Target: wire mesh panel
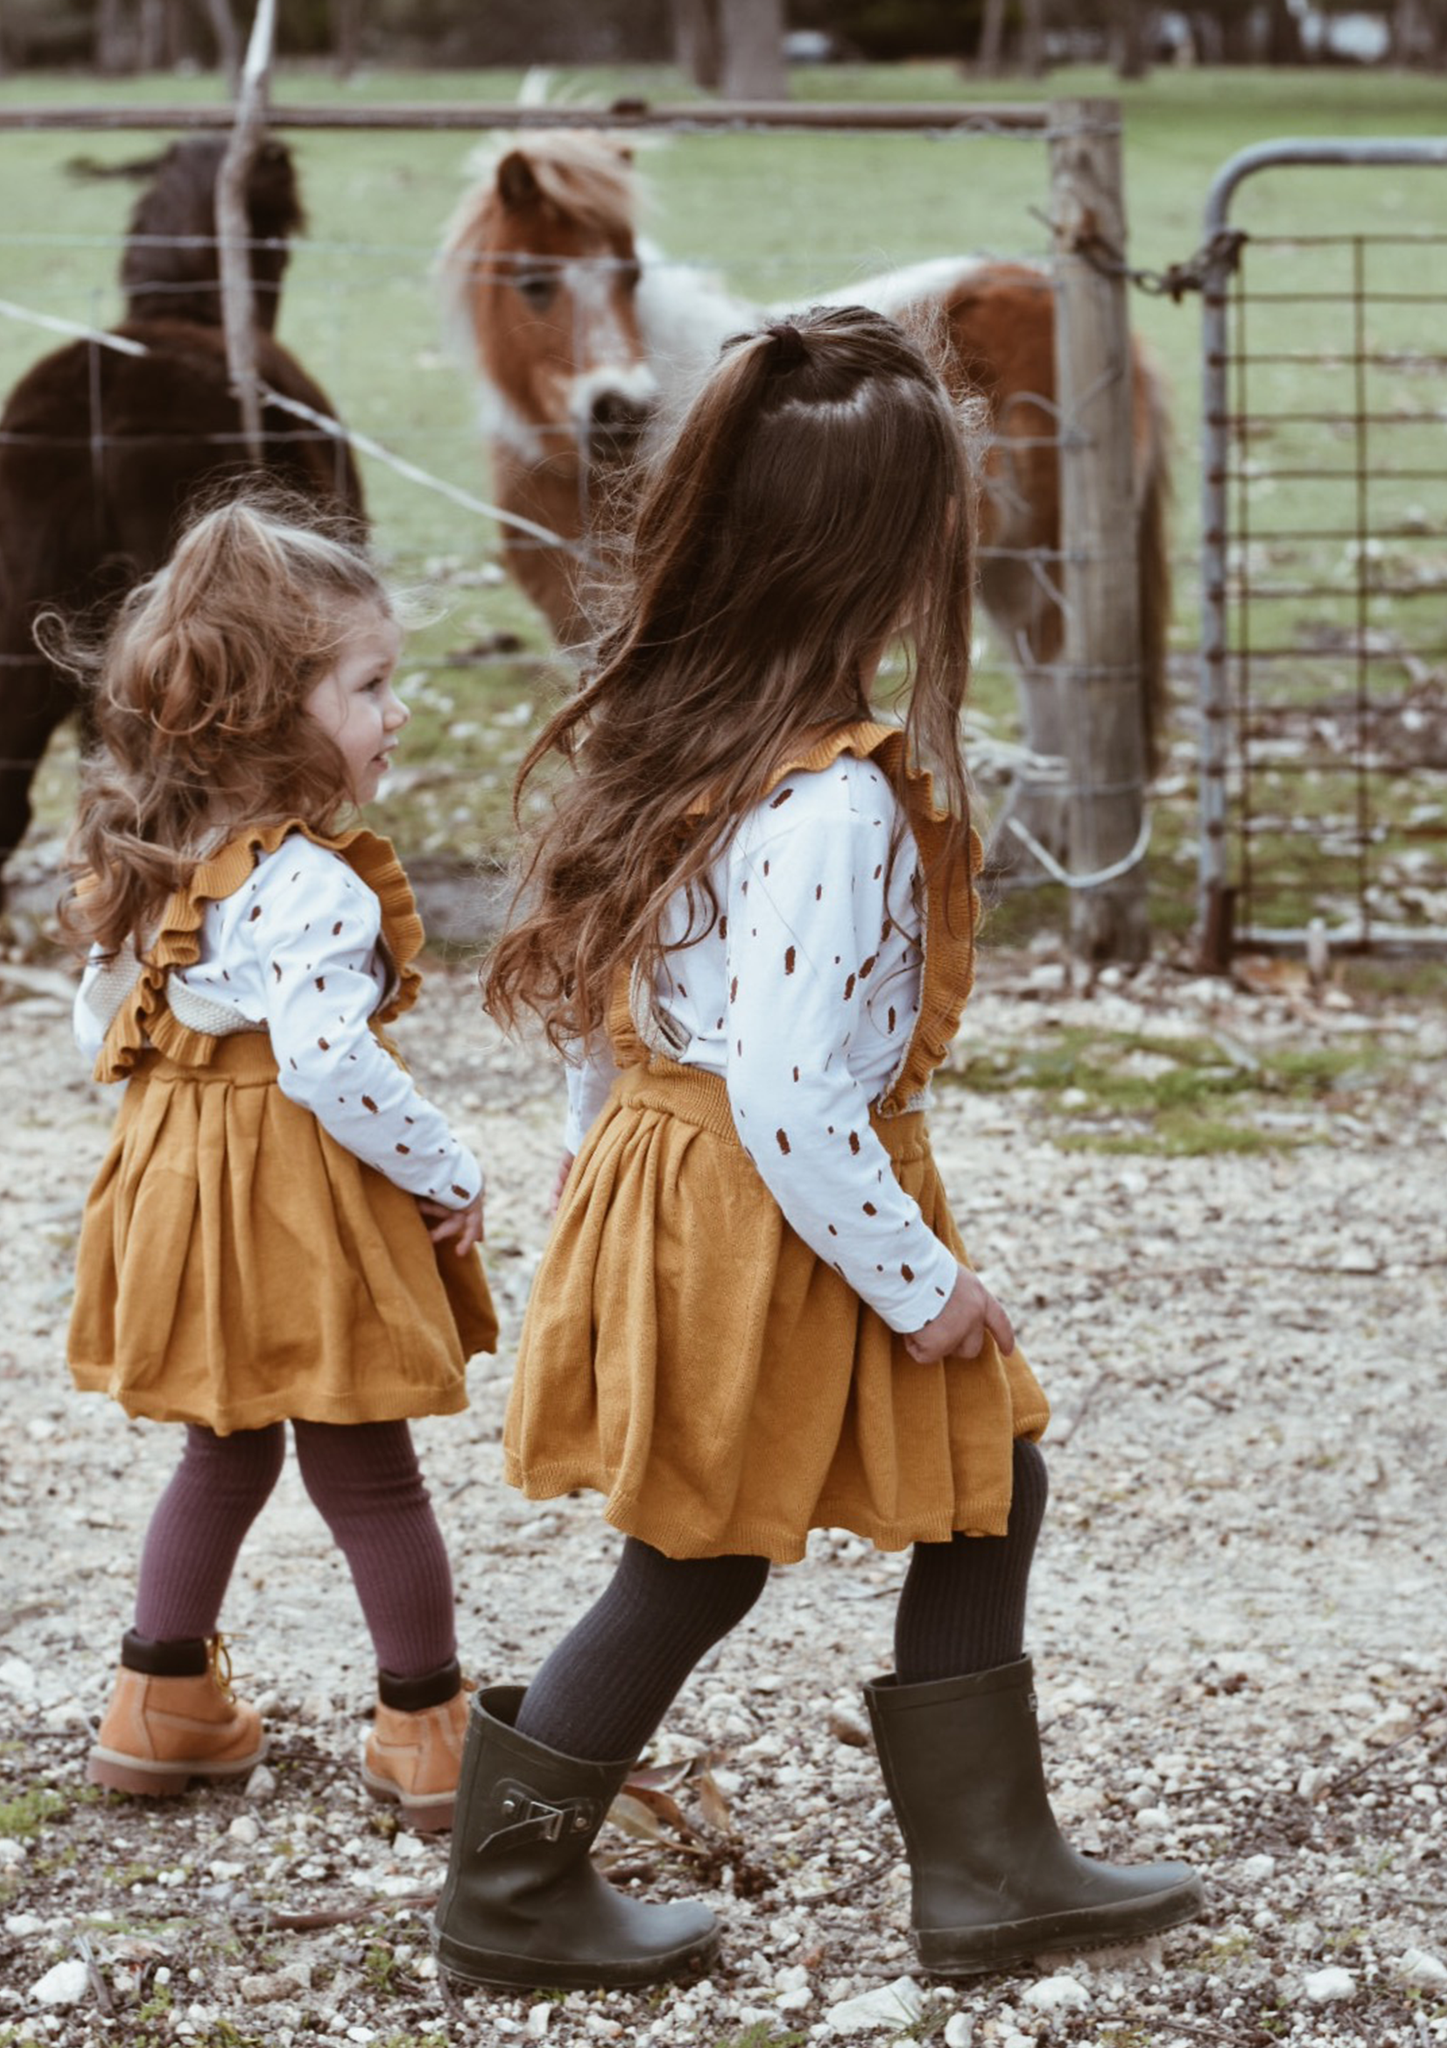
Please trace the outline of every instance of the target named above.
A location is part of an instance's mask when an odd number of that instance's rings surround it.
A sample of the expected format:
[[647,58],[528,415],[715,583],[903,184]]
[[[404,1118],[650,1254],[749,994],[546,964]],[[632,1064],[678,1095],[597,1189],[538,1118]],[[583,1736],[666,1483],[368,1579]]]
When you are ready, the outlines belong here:
[[[1381,233],[1252,234],[1235,249],[1235,275],[1219,277],[1207,320],[1203,908],[1208,953],[1228,958],[1232,944],[1302,944],[1315,930],[1331,947],[1432,947],[1447,941],[1447,397],[1447,192],[1429,180],[1444,225]],[[1285,145],[1256,153],[1254,168],[1300,161]]]
[[[534,610],[505,582],[497,564],[496,490],[474,372],[445,339],[436,270],[438,248],[458,198],[484,174],[467,166],[487,123],[478,111],[349,109],[347,126],[279,105],[272,122],[295,156],[308,221],[283,280],[276,335],[323,388],[352,439],[378,547],[389,569],[419,600],[402,679],[415,713],[404,759],[377,811],[409,856],[506,851],[511,774],[542,714],[574,678]],[[791,111],[787,127],[736,116],[710,123],[699,109],[630,134],[644,196],[638,223],[660,273],[730,293],[748,311],[844,296],[881,272],[957,254],[1038,265],[1049,303],[1048,108],[859,108]],[[8,392],[39,356],[86,328],[98,363],[122,310],[117,275],[137,183],[117,175],[128,162],[160,152],[173,135],[132,110],[110,131],[103,114],[80,145],[67,133],[0,133],[17,200],[0,238],[7,287],[0,310],[0,383]],[[1061,763],[1032,763],[1023,746],[1012,660],[1020,646],[982,633],[970,739],[977,771],[1001,808],[1009,785],[1040,771],[1062,790]],[[1051,604],[1060,594],[1059,537],[1022,544],[1005,532],[982,554]],[[1020,456],[1057,438],[1054,408],[1046,393],[1036,428],[1015,428]],[[73,430],[98,448],[118,428],[90,402]],[[70,761],[63,761],[49,807],[55,816],[70,788]],[[558,108],[558,125],[583,126],[578,108]],[[84,155],[100,175],[74,175],[72,159]],[[305,441],[315,430],[300,415],[294,432]]]

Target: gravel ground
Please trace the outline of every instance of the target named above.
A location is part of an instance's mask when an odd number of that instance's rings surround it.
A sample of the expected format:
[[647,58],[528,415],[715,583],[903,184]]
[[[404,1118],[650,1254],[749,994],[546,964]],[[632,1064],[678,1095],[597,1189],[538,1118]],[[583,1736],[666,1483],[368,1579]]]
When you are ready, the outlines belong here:
[[[1205,1874],[1207,1915],[1164,1939],[950,1987],[923,1978],[907,1944],[907,1873],[863,1723],[858,1682],[888,1667],[892,1606],[904,1562],[824,1531],[685,1689],[652,1755],[655,1787],[600,1838],[616,1877],[658,1896],[703,1893],[724,1922],[724,1953],[710,1981],[641,1995],[462,1996],[437,1978],[426,1927],[445,1849],[395,1830],[363,1794],[355,1764],[373,1676],[349,1583],[291,1468],[244,1550],[225,1619],[241,1684],[266,1710],[272,1754],[248,1785],[158,1806],[92,1794],[82,1782],[87,1735],[103,1708],[145,1518],[175,1454],[174,1434],[69,1391],[62,1340],[78,1216],[113,1106],[83,1075],[69,1042],[64,973],[32,946],[0,963],[0,1265],[7,1310],[0,1351],[7,1424],[0,1453],[0,2043],[384,2044],[660,2042],[731,2048],[838,2039],[1104,2048],[1447,2043],[1447,1686],[1440,1478],[1444,1426],[1447,1142],[1441,1013],[1363,1012],[1270,974],[1254,992],[1153,970],[1137,983],[1073,994],[1046,956],[995,963],[966,1020],[969,1047],[1040,1048],[1069,1029],[1211,1038],[1239,1062],[1287,1049],[1369,1040],[1379,1062],[1349,1093],[1299,1112],[1283,1150],[1181,1157],[1105,1151],[1114,1127],[1071,1099],[942,1084],[932,1124],[947,1182],[980,1265],[1009,1306],[1057,1411],[1047,1442],[1054,1494],[1033,1584],[1030,1633],[1056,1808],[1077,1846],[1120,1857],[1184,1855]],[[521,1680],[606,1578],[617,1543],[588,1497],[529,1505],[501,1485],[499,1434],[516,1323],[541,1244],[560,1119],[555,1078],[534,1050],[504,1046],[478,1018],[465,971],[441,969],[402,1032],[409,1058],[489,1162],[490,1269],[506,1321],[501,1355],[473,1369],[471,1411],[418,1431],[456,1570],[464,1658],[484,1682]]]

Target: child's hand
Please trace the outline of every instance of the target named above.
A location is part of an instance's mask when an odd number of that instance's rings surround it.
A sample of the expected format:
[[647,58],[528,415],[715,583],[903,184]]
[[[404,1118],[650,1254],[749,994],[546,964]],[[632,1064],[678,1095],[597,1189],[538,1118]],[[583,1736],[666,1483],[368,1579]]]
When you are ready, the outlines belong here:
[[1013,1330],[1008,1314],[968,1267],[961,1265],[949,1300],[939,1314],[919,1330],[904,1337],[908,1354],[919,1363],[930,1363],[952,1355],[972,1359],[981,1351],[986,1333],[993,1337],[1002,1356],[1007,1356],[1016,1348]]
[[463,1257],[483,1240],[484,1197],[480,1194],[465,1210],[450,1209],[430,1198],[417,1197],[417,1204],[428,1229],[428,1234],[434,1245],[453,1239],[456,1256]]
[[556,1214],[576,1154],[566,1149],[562,1154],[555,1178],[550,1190],[548,1207],[550,1215]]

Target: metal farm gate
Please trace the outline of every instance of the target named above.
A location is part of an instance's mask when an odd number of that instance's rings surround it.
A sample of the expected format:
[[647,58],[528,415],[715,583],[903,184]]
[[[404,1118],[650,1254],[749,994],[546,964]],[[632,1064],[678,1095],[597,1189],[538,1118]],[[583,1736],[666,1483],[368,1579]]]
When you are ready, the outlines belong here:
[[[1272,142],[1239,154],[1222,167],[1208,196],[1204,327],[1201,705],[1201,931],[1204,965],[1224,969],[1235,948],[1303,947],[1319,961],[1325,950],[1425,950],[1447,943],[1447,218],[1439,191],[1414,174],[1407,189],[1429,205],[1394,207],[1413,225],[1369,232],[1291,233],[1293,176],[1302,166],[1447,168],[1447,142]],[[1233,229],[1231,205],[1245,179],[1279,171],[1270,233]]]

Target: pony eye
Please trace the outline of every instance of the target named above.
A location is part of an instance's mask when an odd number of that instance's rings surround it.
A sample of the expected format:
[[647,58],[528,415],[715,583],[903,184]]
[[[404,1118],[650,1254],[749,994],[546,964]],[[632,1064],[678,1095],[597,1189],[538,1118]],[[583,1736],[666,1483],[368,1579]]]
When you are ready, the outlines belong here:
[[533,310],[542,311],[550,305],[557,292],[557,280],[547,273],[524,273],[515,280],[517,290]]

